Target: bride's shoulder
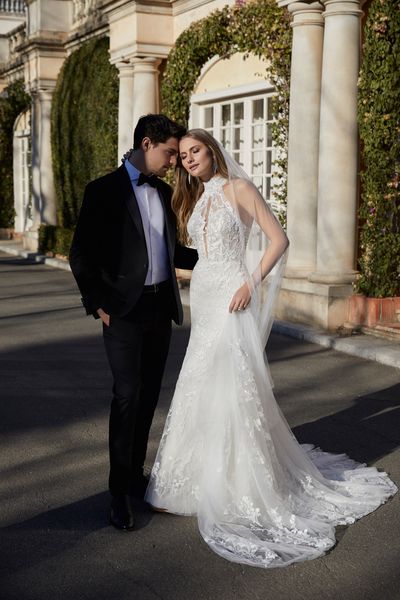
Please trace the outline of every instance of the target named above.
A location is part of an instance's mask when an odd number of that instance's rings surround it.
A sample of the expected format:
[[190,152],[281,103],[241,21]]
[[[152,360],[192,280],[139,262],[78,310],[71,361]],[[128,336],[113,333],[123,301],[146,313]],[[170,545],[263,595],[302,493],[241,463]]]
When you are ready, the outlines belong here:
[[249,193],[253,193],[256,188],[253,183],[249,180],[245,178],[237,178],[229,180],[224,187],[224,192],[227,197],[232,200],[236,199],[237,200],[241,199],[245,200]]

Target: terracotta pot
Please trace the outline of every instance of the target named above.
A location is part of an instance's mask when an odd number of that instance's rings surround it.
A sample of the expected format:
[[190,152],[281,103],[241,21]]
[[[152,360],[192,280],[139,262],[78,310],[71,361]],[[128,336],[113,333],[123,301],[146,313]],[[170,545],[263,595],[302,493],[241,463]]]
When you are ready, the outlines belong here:
[[360,294],[357,294],[350,297],[348,303],[348,321],[353,325],[358,325],[372,327],[378,324],[391,323],[400,323],[400,297],[384,298],[369,298]]

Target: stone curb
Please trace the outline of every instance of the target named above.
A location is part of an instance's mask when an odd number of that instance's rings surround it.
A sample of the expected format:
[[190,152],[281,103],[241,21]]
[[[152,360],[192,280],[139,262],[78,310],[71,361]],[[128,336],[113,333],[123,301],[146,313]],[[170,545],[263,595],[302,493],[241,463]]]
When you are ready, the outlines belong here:
[[372,360],[391,367],[400,368],[400,346],[398,343],[369,335],[361,334],[355,334],[350,336],[344,337],[329,334],[321,330],[315,330],[308,326],[291,323],[278,320],[274,322],[272,330],[276,333],[307,341],[348,354],[365,359]]
[[[301,340],[307,341],[351,355],[366,359],[375,361],[382,364],[400,369],[400,344],[369,335],[359,334],[343,337],[333,335],[306,325],[302,325],[289,322],[276,320],[272,328],[273,332]],[[46,257],[45,255],[24,250],[20,244],[10,242],[0,243],[0,251],[25,258],[31,261],[70,271],[70,267],[67,261],[62,259]],[[185,306],[189,306],[189,295],[188,288],[180,290],[182,302]]]
[[36,263],[45,264],[45,265],[65,270],[71,271],[68,261],[59,258],[49,257],[37,252],[33,252],[23,249],[22,245],[17,243],[8,242],[0,242],[0,251],[13,255],[22,257]]

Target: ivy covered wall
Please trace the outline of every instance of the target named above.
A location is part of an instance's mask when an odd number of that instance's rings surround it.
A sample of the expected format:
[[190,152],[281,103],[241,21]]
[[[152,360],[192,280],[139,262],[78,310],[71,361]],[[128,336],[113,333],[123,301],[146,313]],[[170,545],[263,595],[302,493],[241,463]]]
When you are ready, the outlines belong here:
[[360,239],[361,252],[358,291],[372,297],[387,297],[400,296],[400,14],[398,0],[373,0],[366,20],[362,64],[359,81],[359,94],[358,113],[362,152],[361,196],[360,217],[362,225]]
[[117,164],[118,122],[118,71],[109,61],[109,38],[95,38],[85,43],[67,58],[59,75],[52,102],[51,133],[53,168],[57,201],[58,228],[43,226],[40,235],[40,251],[51,251],[62,254],[68,254],[69,245],[74,227],[76,223],[86,183],[116,168]]

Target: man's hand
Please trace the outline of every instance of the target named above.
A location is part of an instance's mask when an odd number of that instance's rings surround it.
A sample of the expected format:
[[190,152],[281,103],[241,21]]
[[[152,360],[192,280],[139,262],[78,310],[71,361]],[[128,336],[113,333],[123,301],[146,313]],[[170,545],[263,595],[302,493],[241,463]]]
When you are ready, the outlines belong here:
[[110,315],[104,312],[103,309],[99,308],[98,310],[97,308],[97,313],[103,322],[108,328],[110,324]]

